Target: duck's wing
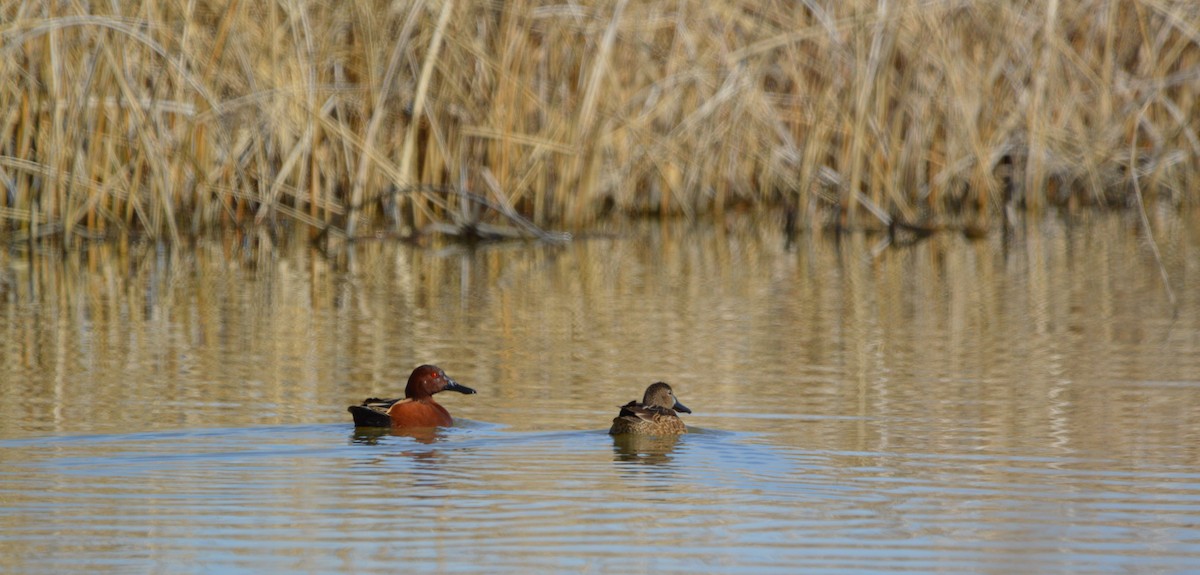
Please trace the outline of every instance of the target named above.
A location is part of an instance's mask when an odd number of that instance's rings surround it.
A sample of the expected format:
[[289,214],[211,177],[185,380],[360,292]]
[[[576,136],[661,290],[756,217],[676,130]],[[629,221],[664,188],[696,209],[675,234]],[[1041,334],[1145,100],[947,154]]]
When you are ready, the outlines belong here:
[[392,423],[387,409],[402,399],[392,399],[368,398],[359,405],[351,406],[347,409],[353,416],[356,427],[390,427]]
[[622,407],[618,417],[629,419],[632,421],[640,420],[645,421],[655,421],[660,417],[676,415],[674,411],[668,408],[644,405],[635,401],[632,401]]
[[352,415],[356,427],[391,427],[391,422],[390,417],[385,410],[379,410],[366,406],[351,406],[347,409]]
[[359,405],[367,407],[380,408],[385,411],[394,404],[402,400],[404,398],[389,399],[371,398],[367,398]]

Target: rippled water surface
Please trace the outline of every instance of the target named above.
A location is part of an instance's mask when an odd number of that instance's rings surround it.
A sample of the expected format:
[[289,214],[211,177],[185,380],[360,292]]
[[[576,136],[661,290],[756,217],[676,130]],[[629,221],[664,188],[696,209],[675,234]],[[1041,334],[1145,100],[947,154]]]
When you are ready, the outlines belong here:
[[[879,237],[803,235],[787,246],[772,220],[734,216],[720,224],[636,226],[562,246],[508,244],[467,249],[370,242],[322,254],[297,241],[270,246],[265,238],[212,239],[181,250],[148,244],[102,245],[64,255],[60,251],[0,253],[0,572],[619,572],[1187,572],[1200,561],[1200,221],[1159,213],[1153,220],[1161,269],[1133,217],[1107,216],[1027,222],[1014,234],[973,242],[947,234],[907,247],[879,249]],[[455,427],[414,435],[355,431],[344,408],[368,396],[398,394],[411,368],[434,362],[479,394],[438,396],[457,418]],[[671,439],[614,439],[605,432],[619,406],[661,378],[695,413],[684,416],[692,433]]]

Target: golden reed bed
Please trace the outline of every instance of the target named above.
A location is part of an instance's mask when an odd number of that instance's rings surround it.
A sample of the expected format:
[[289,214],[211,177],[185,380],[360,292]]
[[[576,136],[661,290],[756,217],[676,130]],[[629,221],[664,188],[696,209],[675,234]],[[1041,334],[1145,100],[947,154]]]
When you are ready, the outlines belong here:
[[1016,211],[1056,205],[1138,206],[1145,201],[1195,202],[1200,185],[1200,5],[1192,0],[1032,1],[865,1],[489,2],[127,2],[17,2],[0,5],[0,238],[105,237],[130,230],[174,239],[214,228],[288,224],[340,236],[425,231],[509,235],[537,234],[542,227],[579,231],[616,214],[699,216],[738,206],[782,206],[794,227],[833,223],[850,228],[966,222],[985,228]]

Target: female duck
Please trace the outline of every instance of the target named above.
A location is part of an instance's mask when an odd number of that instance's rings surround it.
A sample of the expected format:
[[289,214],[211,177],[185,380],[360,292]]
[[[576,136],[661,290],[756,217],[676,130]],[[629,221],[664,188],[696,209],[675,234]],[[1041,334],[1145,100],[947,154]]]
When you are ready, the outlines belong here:
[[356,427],[429,427],[450,426],[453,422],[451,415],[445,408],[433,400],[432,395],[442,391],[454,391],[465,394],[476,394],[475,390],[458,383],[446,375],[442,369],[433,365],[423,365],[416,368],[409,377],[405,390],[405,398],[387,400],[375,398],[365,399],[361,405],[351,406],[347,409],[353,416]]
[[622,406],[619,414],[614,420],[609,432],[613,435],[628,433],[651,435],[676,435],[686,433],[687,428],[675,412],[691,413],[690,409],[685,406],[676,399],[670,386],[664,382],[656,382],[647,388],[641,403],[634,401]]

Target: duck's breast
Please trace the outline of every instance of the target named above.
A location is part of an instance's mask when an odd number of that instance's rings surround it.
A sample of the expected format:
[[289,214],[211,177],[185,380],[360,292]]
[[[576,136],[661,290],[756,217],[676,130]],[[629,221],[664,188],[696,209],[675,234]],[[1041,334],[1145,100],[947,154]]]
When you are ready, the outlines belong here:
[[453,421],[451,416],[445,408],[431,399],[424,399],[420,400],[407,400],[396,403],[387,412],[391,420],[393,427],[444,427],[452,425]]

